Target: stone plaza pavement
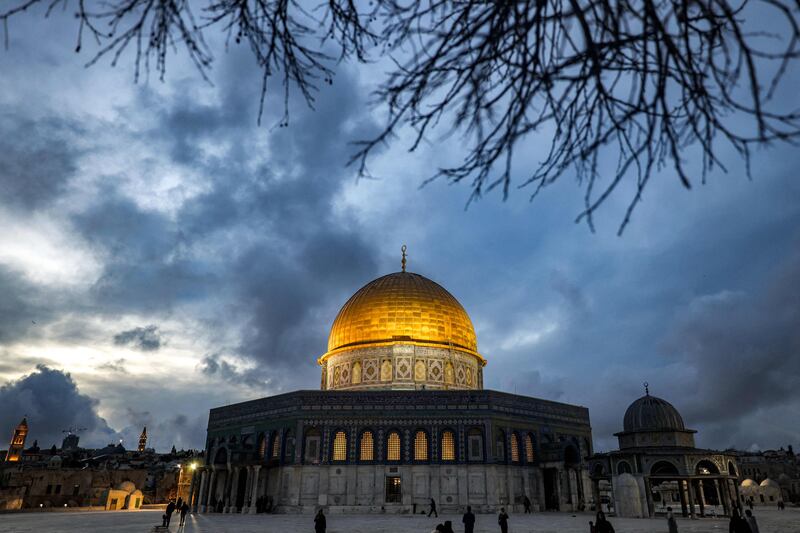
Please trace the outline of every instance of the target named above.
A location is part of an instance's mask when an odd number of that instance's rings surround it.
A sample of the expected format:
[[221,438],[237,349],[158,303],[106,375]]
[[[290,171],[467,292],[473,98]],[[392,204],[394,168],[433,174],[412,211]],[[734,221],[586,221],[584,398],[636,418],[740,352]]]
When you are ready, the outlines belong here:
[[[75,533],[79,532],[144,533],[151,531],[153,525],[160,523],[160,511],[117,512],[67,512],[0,514],[0,532],[27,533]],[[185,528],[178,528],[178,518],[174,519],[170,531],[174,533],[279,533],[314,532],[312,515],[213,515],[189,515]],[[421,516],[395,515],[328,515],[328,533],[428,533],[440,522],[452,519],[456,533],[463,531],[459,515],[440,515],[438,520]],[[510,520],[510,533],[589,533],[588,523],[594,516],[588,513],[537,513],[530,515],[513,514]],[[775,509],[757,509],[755,513],[759,521],[760,533],[800,533],[800,509],[787,509],[782,512]],[[667,528],[665,519],[624,519],[611,517],[611,521],[618,533],[667,533]],[[728,520],[707,518],[694,520],[678,518],[680,533],[728,532]],[[495,515],[477,515],[476,533],[499,532]]]

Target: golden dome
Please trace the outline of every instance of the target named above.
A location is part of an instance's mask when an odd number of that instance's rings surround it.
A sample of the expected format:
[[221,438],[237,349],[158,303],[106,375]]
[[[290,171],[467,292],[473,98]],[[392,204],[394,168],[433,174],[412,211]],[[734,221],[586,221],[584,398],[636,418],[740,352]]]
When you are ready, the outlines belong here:
[[450,293],[438,284],[418,274],[407,272],[395,272],[372,281],[360,289],[345,303],[333,323],[328,341],[328,352],[320,358],[320,362],[332,353],[360,347],[403,343],[451,348],[470,353],[483,360],[477,352],[477,340],[473,325],[466,311]]

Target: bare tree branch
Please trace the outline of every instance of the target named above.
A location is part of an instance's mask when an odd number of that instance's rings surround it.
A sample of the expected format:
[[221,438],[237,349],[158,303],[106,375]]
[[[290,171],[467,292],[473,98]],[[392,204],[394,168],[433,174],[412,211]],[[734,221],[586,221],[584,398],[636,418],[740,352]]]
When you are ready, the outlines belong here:
[[[584,209],[576,218],[594,228],[594,213],[624,183],[633,182],[633,194],[619,229],[622,233],[653,174],[669,167],[687,189],[716,167],[726,170],[721,157],[725,144],[739,153],[749,172],[752,147],[777,141],[792,142],[800,135],[800,111],[784,108],[772,98],[800,54],[800,4],[795,0],[523,0],[513,2],[434,0],[327,0],[311,8],[300,0],[209,0],[199,13],[191,11],[189,0],[21,0],[0,11],[7,32],[7,21],[36,6],[74,5],[78,22],[78,51],[86,34],[100,46],[88,65],[110,55],[114,65],[127,48],[135,47],[135,76],[154,67],[163,80],[169,50],[183,48],[205,79],[213,58],[203,32],[218,27],[238,43],[247,42],[262,71],[259,122],[271,77],[281,78],[284,117],[280,125],[288,125],[289,99],[293,86],[312,107],[320,83],[332,83],[336,62],[351,59],[361,62],[388,55],[395,66],[375,93],[390,111],[385,128],[375,138],[359,141],[352,160],[363,176],[369,175],[367,163],[376,148],[392,141],[401,128],[414,128],[411,152],[434,133],[463,136],[467,153],[459,165],[441,168],[430,178],[470,183],[474,200],[499,186],[507,197],[515,175],[524,175],[516,187],[530,187],[532,198],[570,172],[584,187]],[[534,141],[549,137],[550,142],[540,161],[527,171]],[[609,155],[618,161],[611,175],[600,174]],[[686,165],[692,149],[702,157],[699,169]],[[760,30],[751,15],[771,23]]]

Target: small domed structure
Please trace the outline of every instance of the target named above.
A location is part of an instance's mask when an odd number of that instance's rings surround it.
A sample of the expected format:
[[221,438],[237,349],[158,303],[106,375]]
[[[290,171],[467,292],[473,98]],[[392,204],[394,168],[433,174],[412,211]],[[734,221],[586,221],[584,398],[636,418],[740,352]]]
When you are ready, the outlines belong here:
[[694,448],[694,430],[687,429],[681,416],[677,409],[667,401],[649,394],[649,386],[645,384],[645,395],[631,403],[625,413],[623,420],[623,431],[615,435],[619,438],[621,449],[636,447],[675,447]]
[[744,480],[741,484],[742,489],[743,488],[756,487],[759,485],[753,480],[748,478]]
[[675,430],[686,430],[682,417],[676,408],[665,400],[648,394],[634,401],[628,408],[624,416],[623,426],[625,432],[648,431]]
[[779,484],[775,481],[769,478],[763,480],[760,484],[761,487],[765,487],[765,488],[769,487],[778,489],[779,491],[780,487]]
[[135,485],[133,482],[129,481],[125,481],[117,485],[116,489],[119,490],[123,491],[129,494],[133,493],[136,489]]

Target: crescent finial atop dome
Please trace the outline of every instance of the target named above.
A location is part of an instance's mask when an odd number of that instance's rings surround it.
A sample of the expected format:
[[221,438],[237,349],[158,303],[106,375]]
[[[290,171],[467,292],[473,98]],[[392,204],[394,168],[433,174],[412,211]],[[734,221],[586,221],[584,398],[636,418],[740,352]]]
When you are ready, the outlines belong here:
[[401,261],[401,268],[402,272],[406,272],[406,261],[407,263],[406,254],[407,247],[404,243],[401,247],[402,256]]

